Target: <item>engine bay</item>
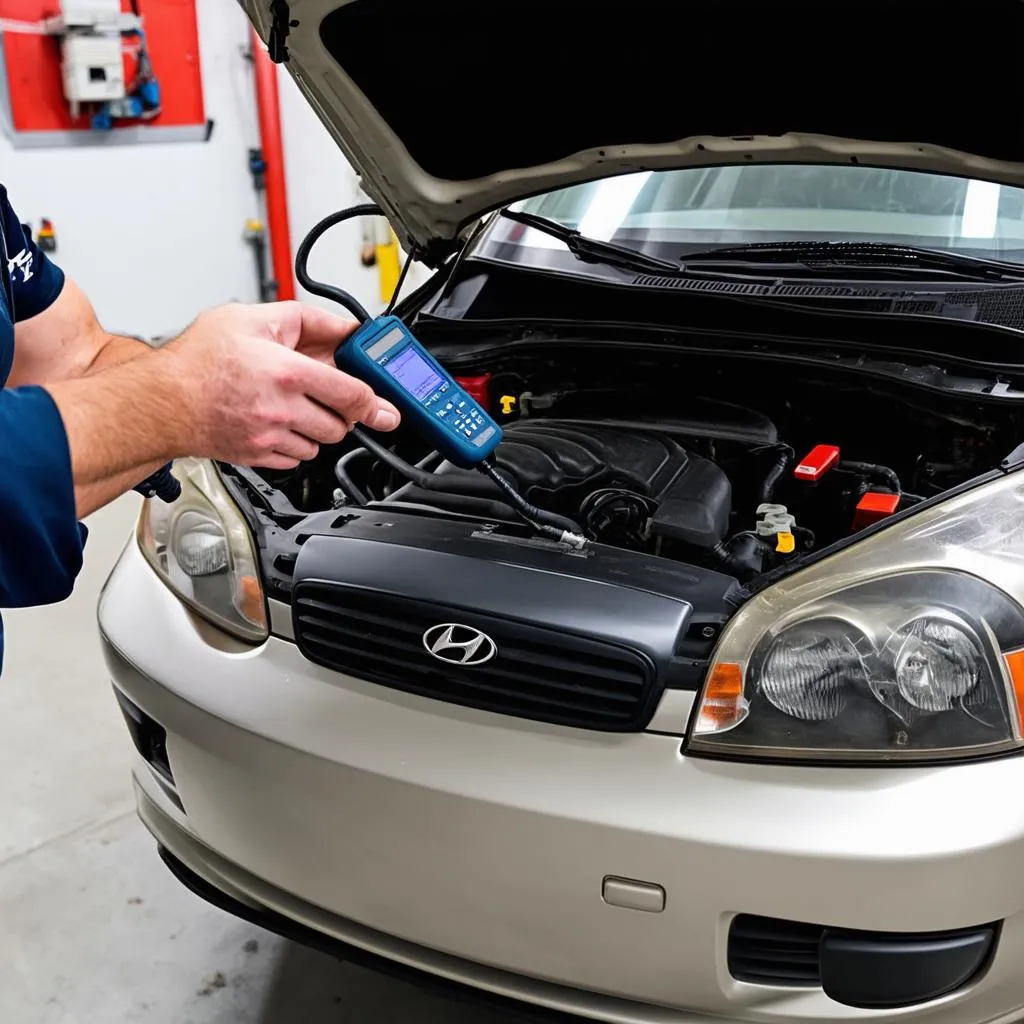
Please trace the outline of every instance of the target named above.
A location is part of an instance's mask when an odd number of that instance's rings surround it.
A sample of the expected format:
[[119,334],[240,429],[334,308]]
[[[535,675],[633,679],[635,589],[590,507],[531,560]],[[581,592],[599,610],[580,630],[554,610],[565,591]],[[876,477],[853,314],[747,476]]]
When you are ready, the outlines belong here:
[[[506,359],[490,370],[461,373],[458,381],[501,422],[505,435],[492,460],[502,477],[537,508],[594,543],[716,571],[745,583],[846,537],[996,465],[1013,446],[1015,410],[989,404],[986,416],[959,396],[944,399],[911,387],[885,387],[818,370],[812,379],[783,367],[730,366],[726,359],[682,368],[639,357],[624,364],[592,361],[585,372],[549,357],[542,360]],[[494,482],[479,472],[456,468],[401,429],[394,435],[377,435],[373,450],[351,439],[293,473],[263,475],[302,513],[364,509],[475,522],[521,534],[523,525]],[[681,378],[693,382],[683,389],[668,384]]]

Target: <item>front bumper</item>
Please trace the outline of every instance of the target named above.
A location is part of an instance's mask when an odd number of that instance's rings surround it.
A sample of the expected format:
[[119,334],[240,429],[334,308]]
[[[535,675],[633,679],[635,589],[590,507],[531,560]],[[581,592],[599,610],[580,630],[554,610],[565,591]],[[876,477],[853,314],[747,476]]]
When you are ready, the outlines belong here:
[[[587,733],[459,708],[378,687],[312,665],[286,640],[272,639],[258,649],[242,648],[197,620],[170,594],[130,544],[104,591],[99,614],[115,685],[164,728],[174,791],[141,761],[136,774],[142,816],[163,845],[223,892],[424,970],[527,1001],[606,1021],[643,1022],[915,1020],[936,1024],[1010,1024],[1024,1008],[1024,890],[1017,867],[1024,855],[1024,811],[1014,796],[1024,780],[1024,760],[1012,759],[945,769],[829,769],[714,763],[683,758],[675,735]],[[872,931],[933,932],[1004,921],[996,955],[982,976],[957,993],[905,1011],[855,1010],[829,1000],[820,989],[777,988],[734,981],[727,967],[728,926],[737,913]],[[607,876],[645,881],[664,890],[664,909],[656,913],[610,905],[601,897]]]

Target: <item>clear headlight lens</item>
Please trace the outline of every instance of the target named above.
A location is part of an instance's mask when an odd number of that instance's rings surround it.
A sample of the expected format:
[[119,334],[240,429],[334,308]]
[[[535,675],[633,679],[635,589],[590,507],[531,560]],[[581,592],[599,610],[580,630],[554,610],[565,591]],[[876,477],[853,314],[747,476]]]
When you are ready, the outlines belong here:
[[138,541],[146,558],[175,594],[199,614],[226,631],[246,641],[261,642],[268,634],[266,606],[250,530],[226,491],[213,465],[205,460],[185,459],[176,462],[173,472],[182,484],[182,494],[170,505],[157,499],[146,500],[139,520]]
[[764,590],[739,610],[722,635],[690,728],[687,752],[747,759],[865,762],[950,760],[990,755],[1024,746],[1024,474],[1014,474],[981,486],[898,523]]

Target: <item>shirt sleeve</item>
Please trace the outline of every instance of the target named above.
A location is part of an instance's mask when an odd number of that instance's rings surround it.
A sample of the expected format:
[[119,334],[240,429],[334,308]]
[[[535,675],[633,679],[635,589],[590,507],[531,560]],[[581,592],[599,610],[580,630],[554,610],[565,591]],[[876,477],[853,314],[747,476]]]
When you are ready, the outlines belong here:
[[40,387],[0,390],[0,583],[0,607],[21,607],[54,603],[69,596],[82,565],[86,528],[77,522],[70,451],[62,418],[49,393]]
[[30,228],[22,223],[10,204],[6,190],[0,185],[0,216],[3,222],[3,234],[12,292],[14,322],[26,320],[43,312],[57,299],[63,289],[65,278],[63,271],[36,245]]

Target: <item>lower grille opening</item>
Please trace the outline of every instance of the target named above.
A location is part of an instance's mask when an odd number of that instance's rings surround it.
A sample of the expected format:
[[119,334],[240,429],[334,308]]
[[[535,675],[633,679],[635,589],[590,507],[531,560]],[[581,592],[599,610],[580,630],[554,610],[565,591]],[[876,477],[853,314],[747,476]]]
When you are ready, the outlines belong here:
[[987,968],[994,955],[1000,931],[999,922],[950,931],[926,933],[899,933],[850,930],[741,914],[732,923],[728,943],[728,967],[735,980],[766,986],[789,987],[820,987],[829,998],[842,1005],[864,1009],[891,1009],[918,1006],[956,992],[977,979]]
[[185,810],[175,787],[176,786],[167,751],[166,740],[166,731],[123,693],[115,687],[114,692],[128,729],[133,745],[152,770],[163,791],[179,810]]
[[739,915],[733,921],[729,936],[728,951],[728,965],[730,973],[736,980],[761,985],[816,987],[820,985],[819,946],[825,931],[824,927],[749,915]]

